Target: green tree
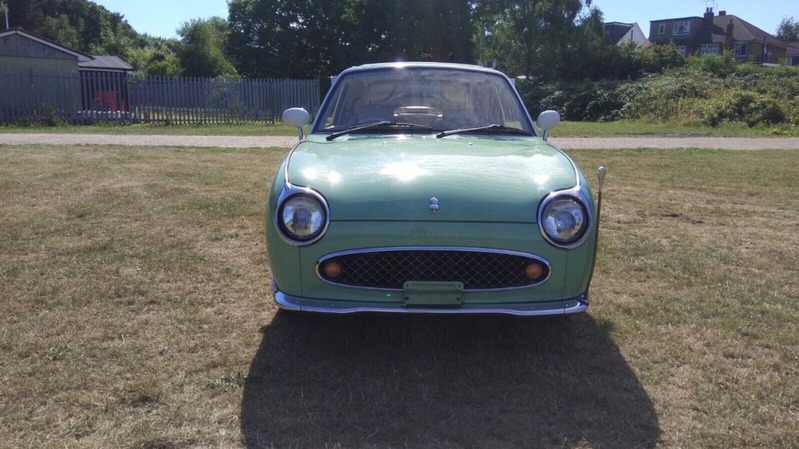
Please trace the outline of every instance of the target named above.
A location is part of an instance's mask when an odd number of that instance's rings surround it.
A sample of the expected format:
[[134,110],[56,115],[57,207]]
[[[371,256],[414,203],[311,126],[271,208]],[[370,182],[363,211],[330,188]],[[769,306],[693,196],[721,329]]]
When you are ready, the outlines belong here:
[[437,0],[433,1],[415,0],[398,0],[386,6],[388,14],[392,19],[386,25],[386,36],[383,54],[386,59],[428,60],[458,62],[474,62],[472,8],[469,2],[458,0]]
[[477,37],[483,58],[495,60],[500,69],[510,74],[541,77],[545,79],[558,79],[573,59],[573,47],[578,37],[578,29],[580,14],[584,7],[591,7],[591,0],[585,0],[585,6],[581,0],[525,0],[521,1],[499,0],[484,0],[476,3],[480,18]]
[[323,77],[332,75],[349,66],[370,62],[389,61],[398,59],[470,62],[474,60],[472,40],[472,3],[461,0],[245,0],[230,0],[229,5],[229,19],[232,32],[227,46],[240,72],[249,76],[268,77]]
[[799,41],[799,21],[795,21],[792,16],[791,18],[784,17],[781,21],[779,25],[777,30],[776,37],[786,42],[795,42]]
[[667,45],[648,45],[637,50],[636,56],[641,68],[644,73],[659,73],[670,68],[681,67],[687,62],[673,42]]
[[135,39],[136,33],[120,14],[111,12],[103,7],[87,0],[5,0],[9,7],[9,25],[40,35],[60,44],[88,54],[109,54],[125,58],[131,40]]
[[213,17],[207,20],[195,19],[185,23],[177,31],[181,38],[181,45],[177,50],[183,76],[189,76],[205,77],[236,76],[236,69],[227,59],[224,52],[228,31],[228,25],[225,19],[218,17]]
[[156,75],[179,76],[182,71],[180,65],[180,61],[177,55],[177,50],[182,44],[175,39],[166,39],[158,37],[152,37],[145,33],[138,36],[129,51],[127,62],[133,66],[136,71],[150,75]]
[[80,49],[79,30],[74,27],[70,24],[69,19],[65,13],[54,17],[45,17],[42,22],[38,31],[52,40],[64,46],[75,49]]

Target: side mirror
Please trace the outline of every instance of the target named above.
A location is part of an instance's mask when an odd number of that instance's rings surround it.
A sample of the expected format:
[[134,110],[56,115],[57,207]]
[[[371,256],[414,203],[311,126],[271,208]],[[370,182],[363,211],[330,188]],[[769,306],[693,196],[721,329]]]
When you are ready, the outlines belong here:
[[557,111],[551,110],[547,110],[540,113],[537,119],[537,123],[539,130],[541,130],[543,134],[542,138],[547,141],[549,130],[557,126],[560,122],[560,115]]
[[304,108],[289,108],[282,113],[282,120],[287,124],[298,128],[300,141],[304,138],[304,134],[302,128],[310,123],[310,115]]

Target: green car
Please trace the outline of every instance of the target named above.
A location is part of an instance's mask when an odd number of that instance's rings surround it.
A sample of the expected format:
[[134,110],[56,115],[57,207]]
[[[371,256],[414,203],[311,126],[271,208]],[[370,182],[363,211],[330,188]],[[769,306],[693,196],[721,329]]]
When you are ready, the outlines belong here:
[[278,168],[268,196],[265,231],[275,300],[285,310],[333,313],[374,312],[436,313],[497,313],[519,315],[554,315],[584,312],[588,306],[588,291],[596,256],[599,208],[584,176],[568,156],[546,142],[546,132],[561,120],[556,111],[544,111],[538,119],[539,136],[512,82],[500,72],[476,66],[438,63],[388,63],[353,67],[337,76],[306,136],[301,129],[312,121],[307,111],[295,107],[284,112],[283,120],[300,129],[300,140]]

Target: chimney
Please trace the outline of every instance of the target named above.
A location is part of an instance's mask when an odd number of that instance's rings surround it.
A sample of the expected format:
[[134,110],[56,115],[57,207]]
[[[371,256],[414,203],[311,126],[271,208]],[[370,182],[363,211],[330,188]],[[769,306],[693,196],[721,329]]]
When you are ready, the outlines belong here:
[[718,14],[718,16],[722,17],[727,15],[725,10],[720,10]]
[[732,19],[731,18],[726,28],[726,40],[728,41],[732,41],[733,39],[734,24]]
[[713,23],[713,19],[714,15],[712,7],[707,7],[703,19],[703,25],[706,26],[711,26]]

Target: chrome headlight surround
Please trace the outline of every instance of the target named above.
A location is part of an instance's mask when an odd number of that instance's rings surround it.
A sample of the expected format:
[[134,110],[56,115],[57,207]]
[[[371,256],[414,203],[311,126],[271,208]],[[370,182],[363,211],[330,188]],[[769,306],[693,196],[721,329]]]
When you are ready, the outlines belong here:
[[330,213],[328,203],[322,195],[310,188],[287,185],[280,194],[275,210],[274,221],[280,237],[287,243],[293,246],[306,246],[314,243],[324,236],[329,226],[330,220]]
[[546,241],[556,247],[566,249],[573,249],[583,244],[589,236],[593,220],[590,209],[579,188],[554,192],[548,195],[541,203],[538,210],[537,220],[540,232]]

